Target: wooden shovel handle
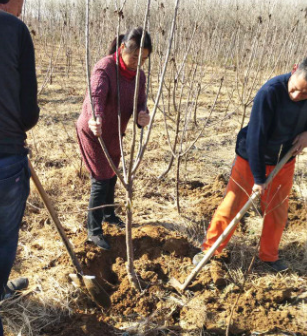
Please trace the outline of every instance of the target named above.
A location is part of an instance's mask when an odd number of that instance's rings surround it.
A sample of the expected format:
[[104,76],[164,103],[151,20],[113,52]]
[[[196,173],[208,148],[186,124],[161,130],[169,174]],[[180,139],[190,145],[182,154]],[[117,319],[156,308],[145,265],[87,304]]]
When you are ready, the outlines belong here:
[[[195,277],[199,272],[204,265],[210,260],[212,256],[225,239],[227,238],[230,233],[235,227],[247,211],[252,205],[254,201],[259,195],[258,193],[253,193],[245,204],[242,208],[228,225],[224,231],[206,253],[203,258],[199,263],[192,271],[183,284],[178,287],[182,290],[185,290],[190,283]],[[268,185],[293,155],[294,149],[294,145],[285,155],[275,167],[266,180],[266,185]]]
[[73,248],[67,236],[66,235],[62,225],[61,225],[60,221],[52,204],[39,179],[32,165],[30,160],[28,160],[28,162],[29,168],[31,172],[31,177],[44,203],[51,217],[60,236],[64,244],[66,249],[69,254],[73,264],[77,272],[81,275],[83,275],[82,268],[80,263],[76,256],[75,252],[74,254]]

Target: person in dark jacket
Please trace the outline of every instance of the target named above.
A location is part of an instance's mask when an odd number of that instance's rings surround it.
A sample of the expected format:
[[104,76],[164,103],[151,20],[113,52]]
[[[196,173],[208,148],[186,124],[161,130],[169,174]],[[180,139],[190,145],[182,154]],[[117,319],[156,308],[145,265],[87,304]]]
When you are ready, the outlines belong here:
[[[82,111],[77,122],[77,133],[81,154],[86,167],[91,174],[91,192],[89,204],[90,209],[101,205],[114,203],[114,190],[117,177],[110,165],[99,143],[97,136],[102,136],[113,162],[118,166],[120,161],[121,155],[119,138],[117,81],[116,62],[116,38],[111,44],[109,55],[101,59],[94,67],[91,79],[91,88],[97,121],[93,121],[89,95],[87,94],[84,101]],[[119,42],[119,77],[121,122],[120,137],[124,134],[133,111],[134,94],[136,82],[136,73],[143,29],[139,27],[127,31],[125,35],[120,35]],[[113,206],[89,212],[87,224],[88,232],[88,240],[105,250],[111,248],[103,235],[102,226],[102,221],[121,227],[125,226],[119,217],[115,215]],[[145,84],[146,80],[144,73],[141,69],[138,96],[138,126],[143,127],[149,123],[150,119],[146,106]],[[146,32],[142,57],[142,65],[150,55],[152,48],[150,35]]]
[[[0,301],[8,297],[16,290],[20,290],[28,285],[28,281],[25,277],[9,281],[8,280],[16,254],[19,229],[24,212],[27,198],[29,194],[29,180],[30,176],[27,157],[28,151],[25,146],[26,132],[38,122],[39,110],[37,103],[37,84],[35,71],[34,48],[30,34],[25,24],[18,17],[21,13],[23,0],[0,0]],[[0,336],[4,335],[0,318]]]
[[[202,251],[193,258],[194,265],[200,261],[204,254],[215,242],[246,202],[252,191],[261,193],[261,209],[265,214],[260,244],[259,258],[276,271],[283,271],[288,268],[287,264],[278,257],[278,248],[287,219],[288,213],[288,198],[292,187],[295,164],[295,155],[300,154],[307,145],[307,57],[298,65],[294,66],[292,72],[274,77],[262,86],[254,100],[249,124],[238,133],[236,147],[236,156],[224,199],[216,211],[209,226],[206,237],[202,245]],[[277,164],[293,145],[295,146],[292,158],[287,162],[268,187],[265,182],[267,177]],[[231,233],[215,252],[220,253],[231,237]]]

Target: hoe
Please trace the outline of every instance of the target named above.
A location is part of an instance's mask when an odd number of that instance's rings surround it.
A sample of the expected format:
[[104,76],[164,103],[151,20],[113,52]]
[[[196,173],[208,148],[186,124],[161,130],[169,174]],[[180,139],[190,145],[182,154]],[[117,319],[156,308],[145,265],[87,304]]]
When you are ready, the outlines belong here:
[[[250,208],[254,201],[259,195],[258,193],[253,193],[245,204],[235,217],[229,224],[222,234],[207,252],[199,263],[192,271],[186,279],[184,283],[182,284],[174,278],[170,279],[169,284],[180,291],[184,291],[206,263],[208,262],[214,253],[221,244],[238,223],[247,211]],[[278,173],[284,165],[291,157],[294,151],[294,147],[292,147],[280,161],[273,170],[270,174],[266,180],[265,184],[268,185]]]

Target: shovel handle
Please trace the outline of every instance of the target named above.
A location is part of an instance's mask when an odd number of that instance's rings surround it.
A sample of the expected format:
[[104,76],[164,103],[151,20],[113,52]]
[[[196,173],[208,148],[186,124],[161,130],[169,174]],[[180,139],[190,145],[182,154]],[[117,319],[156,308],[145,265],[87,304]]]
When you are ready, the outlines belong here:
[[67,236],[66,235],[62,225],[51,202],[40,181],[32,165],[30,160],[28,158],[28,162],[29,168],[31,172],[31,177],[44,203],[51,217],[60,236],[64,244],[66,249],[69,254],[73,264],[78,274],[83,275],[82,268],[79,261],[76,256],[76,255],[73,250],[73,248]]
[[[230,222],[225,230],[207,252],[199,264],[195,267],[187,278],[185,282],[181,286],[180,290],[185,290],[190,283],[195,277],[199,272],[204,265],[209,261],[217,249],[221,244],[228,236],[233,229],[241,219],[251,206],[256,198],[258,197],[259,193],[256,192],[251,195],[248,200],[232,221]],[[266,180],[265,184],[268,185],[293,155],[294,149],[294,145],[285,155],[275,167]]]
[[88,290],[91,297],[96,304],[104,308],[109,308],[111,304],[110,298],[107,293],[99,283],[94,276],[89,276],[83,275],[82,269],[81,265],[74,252],[71,244],[59,220],[55,210],[36,173],[29,159],[29,168],[31,172],[31,177],[46,207],[64,244],[66,249],[69,254],[73,264],[78,274],[76,275],[74,274],[70,276],[74,283],[77,283],[80,287],[81,285],[80,279],[82,278],[86,287]]

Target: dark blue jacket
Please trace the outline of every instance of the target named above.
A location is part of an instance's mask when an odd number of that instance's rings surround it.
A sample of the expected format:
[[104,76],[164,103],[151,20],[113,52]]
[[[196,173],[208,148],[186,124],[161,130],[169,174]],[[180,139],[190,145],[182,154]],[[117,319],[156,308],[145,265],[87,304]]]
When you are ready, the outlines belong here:
[[284,155],[291,147],[294,139],[297,135],[307,130],[307,105],[306,101],[293,102],[290,98],[288,92],[288,82],[291,74],[289,73],[272,78],[263,85],[255,97],[251,113],[249,124],[238,133],[236,148],[236,153],[243,158],[248,160],[254,177],[255,183],[260,184],[265,183],[265,165],[276,165]]
[[13,15],[0,11],[0,154],[21,154],[26,153],[24,146],[27,131],[37,123],[39,115],[39,109],[37,103],[37,84],[35,71],[34,50],[30,34],[25,24]]

